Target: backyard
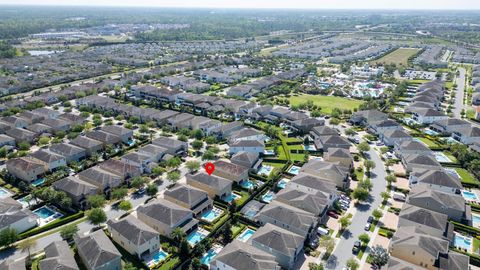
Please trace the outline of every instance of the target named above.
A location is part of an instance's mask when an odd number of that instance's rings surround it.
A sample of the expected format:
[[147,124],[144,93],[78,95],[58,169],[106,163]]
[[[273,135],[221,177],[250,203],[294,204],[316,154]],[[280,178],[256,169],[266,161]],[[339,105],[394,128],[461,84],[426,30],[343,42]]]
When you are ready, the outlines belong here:
[[392,64],[408,66],[408,59],[418,53],[419,49],[415,48],[400,48],[378,59],[371,62],[373,64]]
[[302,94],[300,95],[294,95],[289,98],[290,104],[294,106],[304,103],[308,100],[314,101],[312,102],[321,108],[321,112],[325,114],[331,114],[333,109],[336,108],[343,110],[347,109],[352,110],[359,107],[364,102],[359,100],[345,98],[343,97],[330,96],[314,95]]

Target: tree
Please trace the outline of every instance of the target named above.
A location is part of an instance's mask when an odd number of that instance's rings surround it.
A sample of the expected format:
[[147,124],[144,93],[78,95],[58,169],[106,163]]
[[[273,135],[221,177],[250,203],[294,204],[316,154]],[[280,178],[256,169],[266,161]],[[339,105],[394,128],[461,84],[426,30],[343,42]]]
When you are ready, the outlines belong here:
[[172,171],[167,174],[167,179],[172,182],[175,182],[179,180],[180,178],[180,173],[176,171]]
[[363,243],[363,245],[367,245],[368,244],[370,240],[370,236],[366,233],[362,233],[364,234],[360,234],[358,237],[359,241]]
[[26,261],[30,261],[31,259],[31,249],[35,247],[37,245],[37,241],[33,238],[28,238],[22,241],[18,244],[18,248],[23,252],[28,252],[28,260]]
[[371,257],[371,261],[373,265],[380,267],[386,265],[389,259],[389,255],[386,249],[379,245],[376,245],[376,246],[372,248],[370,253]]
[[186,163],[186,167],[191,173],[199,170],[200,166],[200,163],[198,161],[192,160],[191,161],[187,161]]
[[152,183],[152,184],[147,185],[146,191],[147,195],[152,197],[156,195],[158,191],[158,189],[157,185],[156,185]]
[[99,208],[104,207],[105,203],[106,203],[105,198],[103,195],[91,195],[87,197],[87,199],[88,205],[92,208]]
[[324,268],[322,264],[318,264],[311,262],[308,264],[309,270],[324,270]]
[[385,179],[387,181],[388,185],[388,187],[391,187],[392,183],[396,182],[396,176],[394,174],[390,174],[386,176]]
[[202,160],[211,160],[215,159],[215,155],[212,151],[208,150],[202,155]]
[[152,173],[158,176],[162,175],[165,171],[166,170],[162,167],[160,166],[156,166],[152,169]]
[[20,142],[18,145],[19,150],[26,151],[28,151],[30,148],[30,144],[27,142]]
[[373,186],[373,184],[369,178],[359,181],[358,186],[359,187],[360,187],[367,190],[371,190]]
[[187,258],[190,256],[191,250],[190,245],[186,239],[182,239],[182,241],[180,243],[180,249],[179,254],[182,259],[186,259]]
[[325,235],[321,237],[320,236],[319,243],[319,247],[321,247],[325,249],[327,253],[331,253],[335,247],[335,240],[329,235]]
[[10,245],[18,240],[18,235],[15,229],[11,228],[7,228],[1,231],[0,232],[0,246],[4,247]]
[[138,189],[142,187],[147,183],[147,179],[141,176],[137,176],[133,178],[130,184],[132,188]]
[[62,228],[60,231],[60,233],[61,237],[65,240],[71,240],[76,233],[77,233],[79,229],[78,229],[77,225],[73,224],[71,224],[63,227]]
[[377,209],[376,209],[372,212],[372,216],[377,220],[379,220],[383,215],[382,211],[381,211]]
[[330,120],[330,124],[333,125],[338,125],[340,122],[341,121],[337,118],[331,118]]
[[356,258],[352,257],[353,258],[348,259],[346,263],[346,267],[350,270],[355,270],[359,269],[359,263],[358,263]]
[[181,165],[182,162],[181,162],[180,158],[176,157],[172,157],[174,158],[171,158],[166,161],[166,165],[167,167],[176,169],[177,168]]
[[125,264],[123,268],[123,270],[138,270],[138,268],[134,266],[131,262],[129,262]]
[[364,163],[364,165],[368,173],[372,170],[370,169],[374,169],[376,165],[374,164],[376,163],[371,160],[365,160]]
[[132,204],[128,201],[121,201],[119,205],[119,209],[120,209],[126,212],[127,211],[131,210],[132,208]]
[[384,191],[380,193],[380,196],[384,199],[382,200],[386,201],[391,198],[391,196],[389,192]]
[[232,241],[232,232],[231,227],[232,227],[229,221],[227,221],[224,226],[223,231],[222,229],[223,242],[226,244]]
[[111,195],[113,199],[117,200],[121,200],[127,196],[128,194],[128,189],[126,188],[117,188],[113,190],[112,189]]
[[46,145],[50,142],[50,138],[49,137],[45,137],[43,136],[39,138],[38,143],[41,146]]
[[193,137],[197,140],[201,140],[204,136],[203,132],[201,131],[203,130],[197,129],[195,131],[194,129],[192,136],[193,134]]
[[179,243],[183,240],[186,236],[185,232],[180,228],[177,227],[172,231],[170,236],[174,241],[174,242],[178,244]]
[[106,213],[100,208],[93,208],[87,212],[87,218],[92,224],[97,226],[98,225],[106,221],[107,219]]
[[199,140],[194,140],[191,145],[193,146],[191,147],[197,151],[199,151],[203,146],[203,142]]
[[367,201],[369,197],[369,191],[363,188],[359,187],[357,187],[352,193],[352,197],[357,200],[363,202]]
[[351,223],[350,218],[347,216],[341,216],[343,217],[339,218],[338,222],[340,223],[341,230],[345,230]]
[[363,153],[369,151],[370,149],[370,145],[366,142],[361,142],[357,147],[359,151]]

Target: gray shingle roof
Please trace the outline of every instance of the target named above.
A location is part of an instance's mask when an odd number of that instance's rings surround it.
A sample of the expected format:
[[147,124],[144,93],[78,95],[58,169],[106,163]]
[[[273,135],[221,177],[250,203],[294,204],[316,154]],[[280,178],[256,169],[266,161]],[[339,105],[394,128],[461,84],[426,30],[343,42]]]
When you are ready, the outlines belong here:
[[121,258],[121,254],[102,230],[98,230],[88,235],[83,237],[77,236],[74,238],[78,249],[84,256],[86,261],[83,262],[87,264],[92,268],[99,267],[107,263],[117,259]]
[[146,205],[142,205],[137,208],[137,211],[146,215],[152,218],[170,226],[174,226],[175,225],[186,217],[192,215],[192,211],[188,209],[184,208],[164,199],[160,198],[159,199],[153,200]]
[[40,270],[54,270],[52,269],[61,270],[77,270],[79,269],[75,260],[72,252],[67,242],[63,241],[55,241],[50,244],[44,248],[46,258],[40,261]]
[[53,183],[53,186],[55,189],[63,191],[74,196],[78,196],[86,194],[91,194],[97,191],[98,188],[95,186],[76,177],[70,176],[67,177]]
[[298,250],[302,248],[305,238],[299,235],[272,224],[266,224],[258,229],[254,234],[251,239],[252,242],[257,242],[264,246],[291,257],[295,257]]
[[130,241],[134,244],[138,246],[142,245],[147,242],[153,239],[159,239],[159,234],[154,230],[144,223],[131,215],[128,216],[118,221],[108,220],[107,224],[109,228],[115,230],[119,234]]
[[275,261],[275,257],[263,251],[253,247],[250,245],[237,240],[235,240],[223,248],[221,252],[215,257],[211,263],[211,265],[215,265],[217,261],[219,261],[237,270],[276,270],[281,269]]
[[399,219],[405,219],[410,221],[437,229],[443,232],[446,230],[448,221],[448,216],[444,214],[438,213],[433,211],[408,204],[404,204],[404,205],[399,215]]
[[173,188],[169,189],[164,192],[164,196],[168,196],[184,203],[188,205],[193,207],[194,205],[193,204],[198,202],[203,199],[208,197],[207,193],[199,189],[186,185],[177,184]]

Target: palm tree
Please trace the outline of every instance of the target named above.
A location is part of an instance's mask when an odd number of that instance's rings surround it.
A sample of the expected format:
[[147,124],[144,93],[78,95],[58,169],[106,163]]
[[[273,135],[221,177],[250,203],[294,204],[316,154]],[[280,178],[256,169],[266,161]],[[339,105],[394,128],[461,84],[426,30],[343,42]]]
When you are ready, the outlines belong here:
[[33,238],[28,238],[18,244],[18,248],[23,252],[28,252],[28,262],[32,261],[31,260],[31,249],[35,247],[37,244],[36,240]]
[[186,235],[185,234],[181,228],[175,228],[171,233],[171,238],[177,243],[181,243],[183,239]]

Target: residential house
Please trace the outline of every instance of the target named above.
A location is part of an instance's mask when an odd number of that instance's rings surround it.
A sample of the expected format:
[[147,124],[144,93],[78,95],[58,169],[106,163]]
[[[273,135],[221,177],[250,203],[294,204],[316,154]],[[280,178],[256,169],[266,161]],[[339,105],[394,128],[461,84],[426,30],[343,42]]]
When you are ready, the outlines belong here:
[[248,176],[249,168],[236,164],[222,160],[218,160],[213,163],[215,165],[215,169],[213,173],[213,175],[221,177],[227,179],[236,183],[239,184],[241,181],[248,180]]
[[251,238],[251,244],[252,246],[272,255],[275,256],[275,261],[284,269],[290,270],[294,268],[295,263],[300,259],[303,254],[303,247],[305,240],[305,238],[295,233],[272,224],[266,224],[258,229]]
[[137,210],[137,217],[146,224],[154,229],[162,235],[168,237],[170,237],[173,230],[179,228],[187,234],[196,228],[199,220],[194,219],[192,211],[169,201],[164,199],[158,198],[138,207]]
[[232,133],[229,137],[229,141],[232,142],[246,140],[250,141],[253,140],[259,141],[263,142],[266,138],[266,135],[262,132],[252,128],[244,128]]
[[156,162],[155,157],[149,155],[145,153],[137,152],[131,152],[124,155],[120,158],[120,160],[130,165],[136,166],[141,168],[142,172],[150,173],[150,167],[149,165]]
[[402,156],[402,162],[408,173],[409,173],[415,170],[423,170],[421,169],[429,170],[440,169],[442,168],[441,164],[437,161],[433,155],[424,155],[412,154],[410,155]]
[[340,148],[349,149],[351,145],[349,141],[343,137],[338,135],[328,135],[324,136],[320,136],[318,137],[314,140],[314,144],[317,150],[320,150],[324,152],[328,151],[329,148]]
[[86,200],[88,196],[95,195],[100,192],[97,186],[85,181],[84,181],[77,177],[71,176],[67,176],[69,177],[64,178],[53,183],[52,185],[55,190],[66,192],[67,196],[71,198],[73,204],[81,209],[85,209],[87,206],[87,202]]
[[85,236],[78,235],[74,237],[80,259],[81,259],[85,267],[89,270],[122,270],[122,256],[121,254],[105,234],[103,230],[98,230]]
[[71,122],[69,121],[64,120],[60,119],[56,118],[58,119],[45,119],[40,123],[48,126],[52,129],[54,133],[61,132],[59,131],[67,132],[71,127]]
[[15,139],[15,141],[17,145],[22,142],[24,142],[33,143],[37,136],[35,133],[23,128],[12,128],[5,131],[5,134]]
[[7,160],[6,164],[6,168],[9,173],[13,176],[24,181],[28,182],[32,182],[38,179],[42,175],[46,172],[45,165],[36,159],[29,157],[18,157],[20,158],[15,158]]
[[229,150],[230,154],[235,154],[241,152],[246,152],[258,154],[263,154],[265,150],[265,145],[263,141],[255,140],[238,140],[240,141],[235,141],[231,143],[229,143]]
[[239,151],[230,158],[230,161],[235,164],[245,167],[249,168],[251,172],[255,172],[256,173],[260,167],[262,163],[263,159],[260,158],[258,153],[255,153],[243,151]]
[[449,135],[453,133],[455,131],[460,130],[471,127],[471,124],[465,120],[456,118],[448,118],[443,120],[437,121],[431,124],[429,128],[434,131],[444,135]]
[[329,205],[329,196],[326,195],[319,191],[307,192],[303,190],[298,190],[293,188],[290,186],[281,190],[276,194],[276,198],[275,200],[289,205],[300,209],[308,212],[318,217],[324,217],[328,209]]
[[25,270],[27,269],[26,266],[25,258],[17,260],[9,259],[7,259],[3,260],[0,264],[0,269],[3,270]]
[[454,131],[451,136],[456,140],[464,144],[469,145],[474,143],[475,142],[480,142],[480,128],[479,128],[475,126],[470,126],[470,127]]
[[324,126],[325,122],[322,118],[322,120],[314,118],[308,117],[310,118],[306,118],[293,121],[289,123],[289,127],[294,131],[298,132],[302,134],[307,134],[315,127],[320,126]]
[[451,219],[458,222],[466,222],[466,224],[472,224],[471,210],[470,205],[466,204],[465,200],[462,195],[458,194],[447,193],[430,189],[424,186],[415,186],[410,192],[406,202],[410,204],[440,213],[445,214]]
[[448,116],[444,114],[444,113],[434,109],[430,108],[423,108],[415,111],[412,115],[412,119],[418,123],[422,125],[429,124],[431,124],[435,122],[448,119]]
[[121,138],[121,141],[125,144],[130,145],[132,141],[133,137],[133,130],[128,129],[117,125],[108,125],[102,127],[101,130],[105,132],[109,133]]
[[15,200],[9,197],[0,198],[0,231],[9,228],[15,229],[16,233],[21,233],[26,231],[36,226],[38,217],[32,212],[28,209],[23,209],[23,205]]
[[213,199],[217,196],[219,198],[224,198],[232,193],[232,181],[215,175],[209,175],[203,172],[199,172],[195,174],[186,174],[186,181],[188,185],[195,187],[204,191],[208,193],[209,197]]
[[141,175],[141,168],[135,165],[129,164],[121,160],[120,160],[112,158],[99,164],[98,167],[113,174],[119,175],[123,180],[127,181],[130,179]]
[[380,134],[380,138],[385,145],[391,147],[392,147],[397,143],[399,144],[405,141],[409,141],[414,139],[413,138],[412,136],[402,129],[390,129],[385,131],[385,132]]
[[129,214],[127,217],[117,221],[111,220],[107,221],[108,230],[113,240],[124,249],[133,255],[138,257],[140,259],[147,255],[153,254],[160,249],[160,236],[155,230],[148,226],[140,220]]
[[419,141],[415,140],[401,140],[394,144],[394,150],[397,157],[401,158],[410,155],[431,155],[432,151],[423,143]]
[[338,188],[347,188],[349,183],[349,168],[342,166],[339,162],[334,163],[313,159],[306,163],[300,170],[300,172],[309,174],[330,182],[334,183]]
[[262,225],[264,225],[268,223],[273,224],[297,234],[305,238],[309,237],[317,233],[315,230],[318,224],[318,219],[313,214],[292,206],[283,203],[275,200],[265,206],[255,215],[254,220]]
[[45,258],[40,261],[38,266],[40,270],[65,269],[74,270],[78,270],[79,268],[75,260],[74,255],[67,242],[65,241],[54,241],[48,245],[44,248],[45,254]]
[[7,135],[1,134],[0,135],[0,147],[7,146],[15,146],[15,139]]
[[443,169],[437,170],[420,170],[415,170],[409,174],[409,183],[410,187],[421,185],[439,191],[448,193],[459,194],[461,189],[463,189],[460,179]]
[[81,148],[85,150],[87,156],[91,156],[100,153],[100,152],[103,148],[103,143],[85,136],[79,136],[69,142],[70,144]]
[[86,157],[86,150],[68,143],[57,143],[59,144],[54,144],[49,147],[49,150],[54,153],[55,153],[64,157],[67,163],[76,162],[80,161]]
[[153,140],[152,143],[153,144],[164,148],[167,149],[166,155],[167,154],[169,154],[173,156],[180,155],[180,156],[186,154],[188,150],[188,143],[175,139],[162,136],[158,138]]
[[388,116],[384,113],[377,110],[364,110],[355,113],[351,115],[349,122],[355,125],[366,126],[370,123],[376,122],[389,119],[388,118]]
[[35,123],[37,124],[33,124],[26,127],[27,130],[35,133],[36,136],[40,136],[43,134],[48,134],[53,133],[53,131],[52,127],[49,126],[41,123]]
[[348,149],[340,148],[329,148],[327,152],[325,153],[324,158],[325,161],[334,163],[338,162],[341,165],[345,167],[351,168],[353,165],[353,158],[349,150]]
[[32,157],[43,163],[48,171],[53,171],[61,167],[65,167],[67,166],[66,159],[62,156],[49,151],[47,150],[41,149],[37,151],[36,151],[30,155]]
[[300,173],[295,176],[287,183],[286,187],[287,187],[308,193],[316,193],[318,192],[323,193],[324,196],[329,198],[328,206],[331,207],[338,197],[338,192],[335,184],[327,180],[322,179],[316,176],[305,173]]
[[280,270],[281,268],[275,260],[275,256],[272,255],[249,244],[234,239],[234,241],[225,246],[212,260],[209,265],[211,270]]
[[382,134],[389,130],[399,130],[403,129],[402,126],[397,123],[397,122],[390,119],[384,119],[386,120],[381,120],[377,122],[372,122],[368,127],[369,130],[375,134]]
[[80,172],[77,174],[78,178],[91,184],[96,186],[99,189],[106,194],[109,194],[111,190],[121,185],[123,181],[122,177],[116,174],[104,170],[98,166],[95,166]]
[[117,145],[121,144],[122,140],[119,136],[103,131],[99,130],[95,130],[93,131],[87,132],[85,136],[94,140],[102,142],[104,147],[108,145]]
[[213,206],[213,200],[209,196],[207,192],[189,185],[178,184],[173,187],[169,189],[164,192],[164,199],[165,199],[185,208],[189,209],[193,212],[195,217],[197,217],[202,213],[212,208]]

